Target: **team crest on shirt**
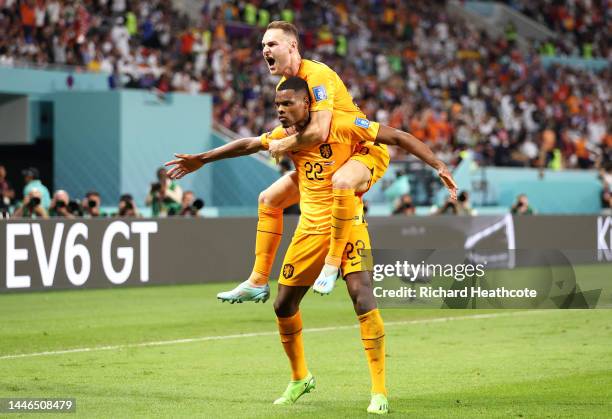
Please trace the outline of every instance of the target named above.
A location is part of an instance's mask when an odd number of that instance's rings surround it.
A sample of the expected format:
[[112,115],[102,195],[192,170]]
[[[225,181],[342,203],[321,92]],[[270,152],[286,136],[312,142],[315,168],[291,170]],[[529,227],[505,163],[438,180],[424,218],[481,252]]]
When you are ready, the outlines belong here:
[[325,87],[322,85],[313,88],[313,95],[316,102],[322,101],[327,99],[327,95]]
[[333,153],[332,154],[332,149],[330,145],[331,144],[322,144],[319,149],[320,149],[321,158],[322,157],[327,159],[331,157]]
[[283,267],[282,273],[284,278],[287,279],[291,278],[292,277],[294,272],[294,268],[293,265],[289,264],[285,264]]
[[355,121],[355,125],[366,129],[369,128],[370,124],[370,121],[364,118],[357,117]]

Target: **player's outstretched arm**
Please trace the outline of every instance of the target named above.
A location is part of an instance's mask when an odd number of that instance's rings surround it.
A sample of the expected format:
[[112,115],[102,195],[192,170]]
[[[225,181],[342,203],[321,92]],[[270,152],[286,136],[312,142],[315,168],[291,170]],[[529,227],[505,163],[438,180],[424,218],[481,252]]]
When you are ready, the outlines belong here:
[[199,169],[204,165],[219,160],[253,154],[264,149],[263,145],[258,137],[250,137],[232,141],[220,147],[198,154],[175,154],[176,159],[167,162],[164,164],[170,168],[167,173],[171,179],[180,179],[186,175]]
[[436,157],[432,150],[424,143],[409,133],[387,126],[381,124],[378,134],[376,138],[376,142],[397,146],[414,155],[421,160],[426,163],[437,171],[438,175],[448,190],[451,198],[456,200],[457,190],[457,185],[446,165]]
[[314,145],[327,141],[330,131],[332,116],[332,111],[322,110],[310,113],[310,120],[308,124],[302,131],[279,140],[275,140],[270,142],[269,152],[273,157],[278,158],[283,154],[290,151],[296,151],[301,149],[308,148]]

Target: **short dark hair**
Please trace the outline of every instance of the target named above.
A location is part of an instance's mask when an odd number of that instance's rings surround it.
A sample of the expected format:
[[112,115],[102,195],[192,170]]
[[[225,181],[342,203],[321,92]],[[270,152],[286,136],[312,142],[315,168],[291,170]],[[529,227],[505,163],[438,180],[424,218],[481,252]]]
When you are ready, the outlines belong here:
[[267,30],[272,29],[281,29],[285,34],[293,36],[297,40],[299,41],[299,33],[295,25],[289,22],[285,21],[273,21],[267,25]]
[[309,92],[309,88],[307,82],[301,78],[296,76],[292,76],[283,81],[278,87],[277,91],[289,90],[293,90],[297,92],[300,91],[304,91],[308,96]]

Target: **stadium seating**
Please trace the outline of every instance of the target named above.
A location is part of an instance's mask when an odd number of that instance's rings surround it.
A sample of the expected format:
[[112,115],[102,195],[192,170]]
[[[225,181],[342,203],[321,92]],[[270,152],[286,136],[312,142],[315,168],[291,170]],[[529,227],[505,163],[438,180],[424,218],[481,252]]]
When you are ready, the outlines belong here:
[[[451,2],[412,1],[409,8],[396,1],[362,3],[297,1],[286,9],[273,2],[246,8],[247,2],[204,2],[198,15],[184,16],[176,6],[195,8],[198,3],[161,0],[128,3],[119,1],[66,4],[53,0],[34,3],[18,0],[0,1],[0,64],[15,66],[75,66],[85,71],[106,73],[110,87],[155,89],[160,92],[208,93],[214,97],[214,121],[244,137],[271,129],[276,119],[271,102],[276,81],[268,75],[259,48],[262,31],[271,19],[289,19],[302,31],[303,56],[324,61],[339,72],[359,106],[372,119],[409,131],[432,146],[440,158],[453,166],[460,162],[464,151],[470,149],[478,165],[591,169],[611,164],[612,137],[609,131],[610,71],[600,65],[608,54],[607,45],[601,41],[597,28],[605,31],[604,2],[590,1],[591,7],[538,8],[523,0],[508,3],[526,19],[534,19],[558,35],[552,45],[540,43],[539,50],[518,46],[516,29],[508,28],[501,37],[495,37],[452,12]],[[394,150],[393,161],[412,163],[411,157]],[[559,65],[569,60],[586,60],[588,67]],[[420,203],[431,203],[431,194]]]

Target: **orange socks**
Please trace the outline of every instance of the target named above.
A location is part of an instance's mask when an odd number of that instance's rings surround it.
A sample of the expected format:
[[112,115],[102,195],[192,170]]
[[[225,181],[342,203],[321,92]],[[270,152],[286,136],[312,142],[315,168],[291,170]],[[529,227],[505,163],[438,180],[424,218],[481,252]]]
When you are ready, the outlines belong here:
[[299,380],[303,379],[307,376],[308,372],[305,359],[302,335],[302,321],[300,311],[290,317],[283,318],[277,317],[277,322],[282,344],[289,359],[292,371],[292,380]]
[[273,262],[282,237],[283,229],[283,210],[280,208],[273,208],[260,204],[258,210],[258,221],[256,237],[255,256],[255,261],[252,273],[248,280],[254,285],[263,285],[267,284]]
[[331,227],[332,227],[329,251],[325,261],[326,264],[340,267],[343,253],[350,235],[355,211],[355,189],[333,189],[333,197]]
[[357,317],[360,323],[361,337],[367,359],[371,377],[372,388],[371,393],[378,393],[387,394],[385,384],[385,350],[384,337],[385,337],[383,320],[377,308]]

